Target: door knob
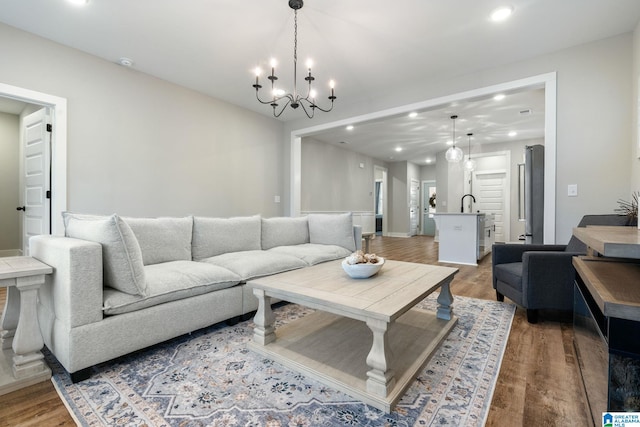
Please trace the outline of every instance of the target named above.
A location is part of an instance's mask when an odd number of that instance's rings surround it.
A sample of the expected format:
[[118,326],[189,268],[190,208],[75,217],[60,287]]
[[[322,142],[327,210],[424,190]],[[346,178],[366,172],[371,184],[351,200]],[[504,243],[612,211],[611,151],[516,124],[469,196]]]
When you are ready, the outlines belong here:
[[24,206],[20,206],[22,207],[17,207],[16,210],[19,211],[26,211],[26,207]]

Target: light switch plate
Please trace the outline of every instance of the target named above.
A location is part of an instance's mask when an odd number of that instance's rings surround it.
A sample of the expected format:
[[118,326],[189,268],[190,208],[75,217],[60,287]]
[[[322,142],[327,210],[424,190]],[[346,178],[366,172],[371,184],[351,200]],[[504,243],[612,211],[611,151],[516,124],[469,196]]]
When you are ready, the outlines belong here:
[[569,184],[568,187],[568,196],[570,197],[574,197],[578,196],[578,185],[576,184]]

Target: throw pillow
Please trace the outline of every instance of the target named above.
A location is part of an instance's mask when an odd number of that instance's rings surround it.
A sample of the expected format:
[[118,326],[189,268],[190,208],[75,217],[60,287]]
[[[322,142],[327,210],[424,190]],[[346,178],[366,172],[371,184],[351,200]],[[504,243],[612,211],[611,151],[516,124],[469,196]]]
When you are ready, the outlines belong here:
[[324,244],[341,246],[353,252],[356,250],[353,227],[352,213],[348,212],[343,214],[309,214],[308,216],[310,243],[317,244]]
[[262,238],[262,249],[265,250],[275,247],[305,244],[310,242],[308,221],[306,217],[279,217],[277,218],[262,218],[261,232]]
[[141,249],[143,262],[144,265],[150,265],[173,261],[191,261],[192,257],[191,253],[193,216],[181,218],[124,218],[124,220],[131,228],[136,237]]
[[197,261],[225,253],[255,250],[261,250],[261,220],[259,215],[248,217],[216,218],[194,217],[192,245],[192,253],[193,259]]
[[141,250],[137,240],[131,228],[120,218],[115,214],[107,217],[93,218],[83,215],[77,215],[66,212],[62,215],[67,225],[65,231],[66,236],[95,242],[102,244],[103,270],[103,279],[104,285],[129,294],[146,296],[146,287]]

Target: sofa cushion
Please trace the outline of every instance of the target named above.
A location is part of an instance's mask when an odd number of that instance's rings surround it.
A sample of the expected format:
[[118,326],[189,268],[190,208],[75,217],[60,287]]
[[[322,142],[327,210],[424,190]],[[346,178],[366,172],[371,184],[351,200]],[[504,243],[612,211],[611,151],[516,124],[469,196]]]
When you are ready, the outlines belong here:
[[522,274],[523,262],[517,262],[515,263],[511,263],[499,264],[494,267],[494,274],[497,280],[506,284],[518,291],[522,292]]
[[247,251],[227,253],[201,260],[202,262],[220,266],[232,271],[240,276],[241,280],[248,280],[259,277],[278,273],[304,267],[308,265],[304,260],[291,255],[274,253],[270,251],[255,250],[253,251]]
[[261,220],[260,216],[252,216],[250,217],[216,218],[194,217],[192,245],[192,257],[196,261],[231,252],[248,251],[261,249]]
[[131,228],[120,218],[116,214],[106,217],[93,217],[65,212],[63,216],[66,225],[65,232],[66,236],[100,243],[102,247],[104,285],[128,294],[145,296],[147,287],[145,281],[145,275],[140,246]]
[[309,265],[313,265],[324,262],[343,258],[348,256],[353,252],[343,247],[335,245],[325,245],[308,243],[306,244],[287,246],[281,246],[269,249],[269,252],[291,255],[301,259]]
[[130,226],[137,239],[141,249],[143,262],[144,266],[172,261],[185,260],[192,261],[191,248],[193,217],[185,217],[183,218],[123,218],[126,223]]
[[113,315],[131,312],[168,302],[199,295],[234,286],[240,282],[238,275],[219,266],[191,261],[174,261],[149,265],[144,267],[148,289],[147,297],[136,296],[113,290],[104,290],[104,314]]
[[277,218],[262,218],[261,223],[261,246],[264,251],[275,247],[281,246],[298,245],[310,242],[309,234],[308,219],[305,217],[279,217]]
[[354,236],[352,214],[350,213],[342,214],[308,214],[310,243],[319,244],[335,245],[343,247],[353,252],[356,248]]

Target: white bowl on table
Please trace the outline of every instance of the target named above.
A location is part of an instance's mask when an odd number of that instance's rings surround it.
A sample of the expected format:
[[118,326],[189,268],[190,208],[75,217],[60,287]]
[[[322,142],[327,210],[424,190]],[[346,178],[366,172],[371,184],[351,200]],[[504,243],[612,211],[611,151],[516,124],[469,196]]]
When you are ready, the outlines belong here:
[[341,265],[345,272],[352,278],[357,279],[361,279],[368,278],[376,274],[382,267],[385,261],[383,257],[378,257],[378,262],[374,264],[370,263],[352,264],[347,263],[346,259],[343,260]]

